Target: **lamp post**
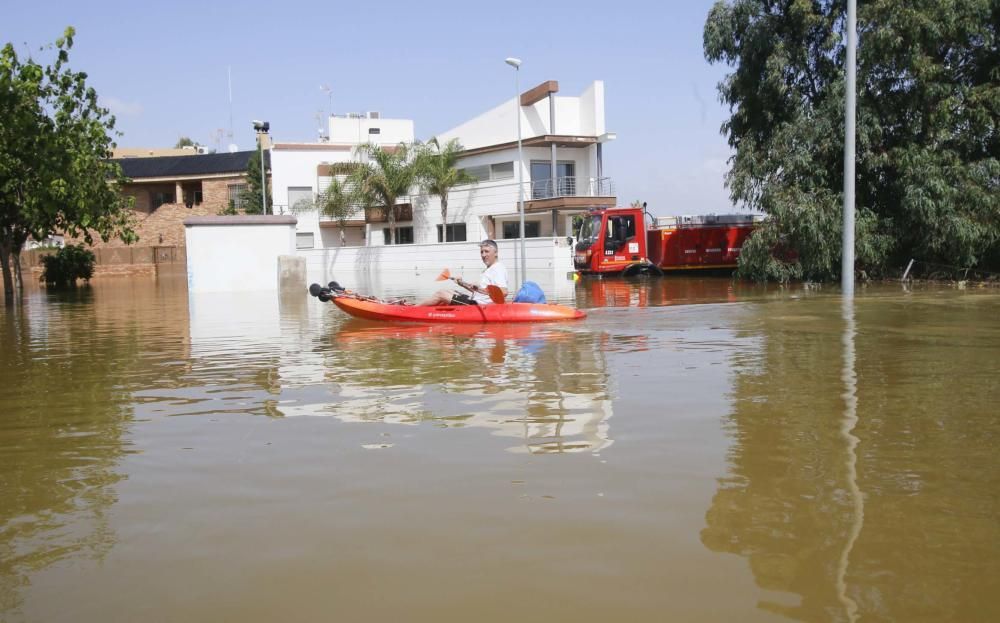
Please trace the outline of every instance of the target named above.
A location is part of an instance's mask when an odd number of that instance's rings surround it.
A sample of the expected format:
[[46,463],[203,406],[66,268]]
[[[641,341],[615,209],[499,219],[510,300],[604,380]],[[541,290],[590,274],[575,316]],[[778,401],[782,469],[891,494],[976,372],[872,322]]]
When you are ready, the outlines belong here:
[[521,120],[519,80],[519,68],[522,63],[521,59],[513,57],[505,58],[505,63],[515,68],[515,99],[514,97],[517,132],[518,160],[518,177],[520,233],[520,262],[521,282],[522,286],[526,278],[525,226],[523,172],[523,162],[521,132]]
[[848,0],[847,7],[846,79],[845,110],[844,186],[843,211],[842,260],[842,294],[846,297],[854,297],[855,239],[855,132],[856,84],[856,0]]
[[266,189],[267,184],[263,152],[263,135],[269,131],[269,122],[265,121],[254,120],[252,123],[254,128],[257,133],[258,143],[258,147],[261,165],[261,183],[262,205],[262,214],[267,214]]

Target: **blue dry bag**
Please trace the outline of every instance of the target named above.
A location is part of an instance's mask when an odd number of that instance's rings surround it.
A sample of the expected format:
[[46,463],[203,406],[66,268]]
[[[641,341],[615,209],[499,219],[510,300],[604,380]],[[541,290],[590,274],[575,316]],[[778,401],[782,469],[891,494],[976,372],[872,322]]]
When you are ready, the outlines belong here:
[[545,303],[546,299],[542,290],[537,283],[530,281],[526,281],[519,290],[513,300],[513,302],[530,303]]

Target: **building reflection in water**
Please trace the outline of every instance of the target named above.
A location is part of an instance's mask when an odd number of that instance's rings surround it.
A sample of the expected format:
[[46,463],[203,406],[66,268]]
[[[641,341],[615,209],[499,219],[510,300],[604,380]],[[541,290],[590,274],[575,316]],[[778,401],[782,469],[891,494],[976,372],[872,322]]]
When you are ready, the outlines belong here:
[[275,416],[332,416],[344,422],[378,422],[413,425],[427,421],[445,427],[492,428],[493,434],[519,440],[509,451],[537,453],[595,452],[611,444],[607,424],[612,412],[604,354],[606,336],[572,324],[435,324],[421,325],[372,322],[349,318],[330,305],[296,294],[278,297],[245,293],[192,295],[190,307],[191,355],[202,383],[211,380],[227,387],[245,386],[245,391],[202,393],[190,414],[226,410],[233,401],[245,404],[250,392],[259,391],[264,414]]
[[0,620],[15,616],[34,575],[65,560],[83,557],[103,559],[118,541],[109,517],[118,499],[117,486],[125,477],[120,464],[131,451],[127,435],[135,414],[130,387],[151,363],[182,360],[174,332],[167,341],[157,327],[165,316],[185,323],[183,282],[151,284],[129,281],[62,292],[30,291],[23,304],[0,312],[0,342],[4,344],[0,359],[0,404],[4,404],[0,435]]
[[329,345],[317,349],[324,357],[323,373],[326,381],[336,384],[336,397],[323,407],[288,410],[284,414],[332,415],[343,421],[375,421],[408,424],[430,421],[449,427],[478,427],[492,429],[498,435],[521,441],[509,450],[535,453],[594,452],[609,445],[608,420],[612,414],[603,359],[592,335],[565,327],[522,324],[500,325],[389,325],[349,319],[331,334]]

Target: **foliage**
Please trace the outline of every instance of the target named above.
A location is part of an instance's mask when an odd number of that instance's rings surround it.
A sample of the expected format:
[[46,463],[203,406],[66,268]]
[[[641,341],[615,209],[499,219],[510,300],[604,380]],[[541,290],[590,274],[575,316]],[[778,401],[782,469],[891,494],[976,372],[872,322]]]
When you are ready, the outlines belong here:
[[74,245],[66,245],[58,250],[55,254],[43,256],[42,261],[44,265],[42,279],[46,284],[57,287],[74,286],[78,278],[87,281],[93,276],[94,266],[96,259],[94,253],[82,246]]
[[15,260],[29,236],[39,241],[57,233],[80,237],[90,244],[97,233],[104,241],[116,236],[128,243],[136,241],[130,200],[119,192],[120,185],[126,180],[117,164],[109,159],[114,121],[108,110],[99,106],[96,92],[86,84],[87,73],[73,71],[67,66],[75,32],[71,27],[55,42],[56,60],[44,67],[32,59],[20,60],[13,45],[7,44],[0,52],[0,223],[0,264],[2,268],[6,303],[14,301],[13,278],[8,259],[20,270]]
[[[890,0],[859,3],[856,188],[856,269],[877,277],[912,257],[952,264],[987,267],[1000,260],[1000,51],[998,47],[1000,4],[988,0],[918,1],[904,6]],[[845,3],[832,0],[794,0],[780,4],[767,0],[717,1],[705,22],[704,49],[707,60],[732,65],[733,71],[718,85],[722,101],[730,106],[731,116],[721,127],[735,153],[726,179],[733,200],[770,215],[769,222],[751,237],[741,253],[740,274],[758,279],[833,279],[839,277],[841,253],[844,121]]]
[[458,139],[451,139],[442,147],[436,137],[418,148],[416,159],[417,177],[421,185],[427,192],[440,198],[442,227],[447,224],[447,218],[449,194],[452,188],[461,185],[476,183],[477,179],[455,166],[463,149]]
[[319,205],[319,211],[321,215],[333,218],[338,225],[342,246],[345,242],[345,229],[347,220],[357,211],[357,204],[351,188],[346,182],[334,178],[322,195]]
[[178,140],[174,146],[175,149],[179,149],[185,147],[194,147],[198,145],[190,138],[186,136],[181,136]]
[[[289,208],[294,213],[318,211],[320,215],[332,218],[338,225],[342,246],[345,242],[345,230],[348,220],[359,210],[359,202],[363,199],[358,196],[353,186],[346,180],[334,177],[327,188],[313,201],[301,200]],[[341,169],[352,163],[340,163]]]
[[390,233],[390,244],[396,244],[395,206],[398,199],[408,195],[412,186],[417,179],[417,170],[414,151],[411,146],[403,143],[389,149],[370,143],[358,145],[354,153],[362,161],[358,163],[345,163],[344,171],[349,171],[347,183],[355,189],[353,193],[356,204],[365,207],[380,207],[387,216]]
[[261,186],[262,186],[261,153],[259,149],[252,153],[249,159],[246,173],[247,181],[247,188],[241,195],[241,201],[244,213],[249,214],[270,214],[273,210],[273,201],[271,185],[271,179],[264,179],[267,206],[266,210],[262,205]]

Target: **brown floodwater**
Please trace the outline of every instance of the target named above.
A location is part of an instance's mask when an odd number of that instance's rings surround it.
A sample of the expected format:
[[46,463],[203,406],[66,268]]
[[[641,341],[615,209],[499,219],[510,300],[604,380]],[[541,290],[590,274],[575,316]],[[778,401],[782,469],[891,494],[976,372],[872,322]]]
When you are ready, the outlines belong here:
[[[998,621],[1000,610],[1000,291],[886,286],[860,289],[853,305],[844,306],[835,290],[755,287],[722,279],[586,280],[559,295],[590,312],[582,322],[531,326],[404,326],[356,321],[306,295],[188,295],[184,279],[107,279],[69,294],[30,288],[21,307],[0,309],[0,621],[122,621]],[[382,294],[421,294],[405,284]]]

